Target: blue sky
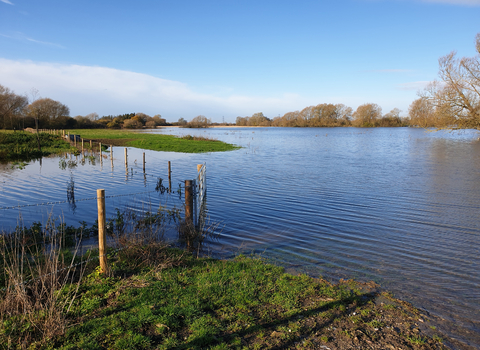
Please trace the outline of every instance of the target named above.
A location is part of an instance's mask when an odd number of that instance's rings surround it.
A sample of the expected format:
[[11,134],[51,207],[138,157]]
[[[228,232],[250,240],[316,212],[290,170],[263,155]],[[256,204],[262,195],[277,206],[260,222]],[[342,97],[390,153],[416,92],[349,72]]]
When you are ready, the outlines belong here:
[[95,112],[101,115],[141,112],[151,115],[160,114],[169,121],[175,121],[182,117],[189,120],[198,115],[204,115],[214,121],[234,121],[237,116],[249,116],[259,111],[270,118],[321,103],[342,103],[356,109],[360,104],[373,102],[380,105],[385,113],[396,107],[401,109],[405,116],[418,91],[428,82],[437,78],[438,58],[455,49],[460,56],[475,56],[474,42],[476,33],[480,32],[480,0],[416,0],[254,1],[124,0],[79,1],[61,0],[0,0],[0,83],[20,94],[29,94],[32,88],[39,90],[39,96],[52,98],[69,106],[73,116]]

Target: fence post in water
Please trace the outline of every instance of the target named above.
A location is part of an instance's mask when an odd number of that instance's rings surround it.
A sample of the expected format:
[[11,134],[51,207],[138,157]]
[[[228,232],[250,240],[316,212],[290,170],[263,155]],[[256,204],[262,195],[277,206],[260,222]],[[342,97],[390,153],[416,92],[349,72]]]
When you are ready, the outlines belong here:
[[98,219],[98,224],[99,246],[100,272],[104,274],[107,272],[106,244],[106,224],[105,201],[105,189],[97,189],[97,197]]
[[185,220],[188,226],[193,224],[193,195],[192,180],[185,180]]
[[143,173],[145,173],[145,152],[143,152]]
[[74,135],[74,145],[76,148],[77,143],[76,140],[76,136],[74,133],[73,137]]
[[172,162],[168,161],[168,171],[169,187],[169,191],[171,194],[172,189],[171,182],[171,163]]
[[84,140],[82,137],[81,141],[82,145],[82,154],[84,151]]
[[92,144],[92,140],[90,140],[90,149],[94,148],[93,147]]
[[126,168],[128,167],[128,163],[127,152],[127,148],[124,148],[125,160],[125,164]]

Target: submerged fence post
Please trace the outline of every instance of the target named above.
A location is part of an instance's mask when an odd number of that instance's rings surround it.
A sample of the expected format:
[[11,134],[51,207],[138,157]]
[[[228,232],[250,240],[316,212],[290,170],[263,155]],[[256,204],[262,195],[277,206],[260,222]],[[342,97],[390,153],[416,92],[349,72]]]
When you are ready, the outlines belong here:
[[82,147],[82,154],[84,151],[84,140],[82,137],[81,141]]
[[99,246],[100,272],[104,274],[107,272],[106,244],[106,224],[105,201],[105,189],[97,189],[97,197],[98,219],[98,224]]
[[145,173],[145,152],[143,152],[143,173]]
[[127,148],[124,148],[125,160],[125,166],[128,167],[128,163],[127,152]]
[[192,180],[185,180],[185,220],[188,226],[193,224],[193,195]]

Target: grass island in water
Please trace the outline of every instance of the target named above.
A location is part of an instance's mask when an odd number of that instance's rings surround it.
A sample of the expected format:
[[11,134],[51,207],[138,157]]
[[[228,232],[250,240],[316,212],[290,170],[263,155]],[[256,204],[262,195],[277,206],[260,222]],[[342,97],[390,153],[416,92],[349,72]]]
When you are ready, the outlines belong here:
[[141,133],[133,131],[101,129],[78,129],[68,131],[72,134],[76,134],[86,139],[91,139],[106,145],[119,146],[126,146],[157,151],[192,153],[219,152],[239,149],[240,147],[217,140],[208,138],[188,136],[178,137],[171,135],[162,135],[145,133]]

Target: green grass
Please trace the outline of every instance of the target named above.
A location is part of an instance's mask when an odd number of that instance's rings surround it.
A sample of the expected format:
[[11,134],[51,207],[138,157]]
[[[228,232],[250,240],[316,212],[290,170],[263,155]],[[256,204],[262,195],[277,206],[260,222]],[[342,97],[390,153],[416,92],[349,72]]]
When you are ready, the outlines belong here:
[[0,131],[0,162],[21,161],[27,161],[40,158],[51,154],[55,154],[67,151],[70,152],[77,152],[77,150],[59,136],[45,133],[39,133],[39,137],[41,146],[41,151],[38,150],[37,135],[31,133],[20,131],[15,132],[9,131]]
[[[181,250],[164,247],[156,249],[157,254],[160,250],[161,263],[145,266],[140,270],[130,268],[131,254],[122,251],[109,256],[109,263],[112,269],[108,278],[99,274],[98,268],[85,277],[70,310],[66,314],[66,326],[63,333],[43,341],[32,342],[31,349],[281,349],[312,349],[321,344],[333,344],[337,348],[353,348],[355,344],[365,346],[378,338],[372,327],[385,326],[360,310],[375,307],[371,301],[376,295],[363,292],[351,281],[334,285],[323,280],[311,278],[305,275],[294,276],[285,273],[283,268],[265,263],[262,259],[239,256],[233,260],[197,259]],[[0,344],[17,344],[21,334],[34,334],[35,330],[28,330],[30,322],[17,320],[20,316],[4,319],[0,327]],[[399,339],[397,345],[408,348],[408,344],[431,346],[426,343],[432,341],[410,332],[408,327],[402,330],[403,337],[392,330],[394,323],[409,324],[395,314],[390,316],[381,308],[377,309],[390,319],[386,330]],[[75,286],[65,285],[59,297],[71,295]],[[352,309],[357,313],[353,322]]]
[[133,131],[98,129],[80,129],[78,130],[70,130],[69,133],[79,135],[83,138],[97,140],[105,144],[121,145],[150,150],[189,153],[198,153],[228,151],[238,149],[240,147],[217,140],[209,139],[182,138],[171,135],[164,135],[141,133],[137,133]]
[[[97,231],[96,227],[87,228],[85,223],[79,228],[36,223],[29,228],[21,228],[0,237],[0,269],[5,271],[0,279],[0,349],[299,349],[315,349],[320,345],[340,349],[367,348],[375,341],[375,349],[394,344],[395,348],[444,349],[439,340],[426,337],[412,325],[419,319],[419,311],[385,293],[378,294],[376,284],[342,280],[337,285],[302,274],[297,276],[285,273],[283,268],[267,263],[263,259],[241,255],[232,260],[219,260],[208,258],[196,258],[190,252],[168,247],[162,239],[165,221],[179,217],[177,212],[162,212],[142,215],[122,213],[117,210],[117,216],[108,220],[109,233],[122,249],[107,248],[109,272],[102,276],[98,264],[98,249],[87,253],[83,258],[88,262],[69,275],[49,273],[71,262],[75,267],[80,260],[67,248],[72,246],[80,231],[86,236]],[[398,303],[397,308],[384,308],[380,300]],[[25,280],[24,288],[7,288]]]
[[[57,340],[56,347],[62,349],[85,348],[141,349],[198,348],[233,348],[237,338],[253,337],[265,346],[272,342],[266,337],[255,337],[266,330],[269,336],[275,330],[283,343],[298,338],[302,325],[296,322],[297,317],[305,315],[309,309],[303,308],[303,299],[320,294],[334,296],[339,303],[351,301],[355,297],[353,293],[342,288],[332,286],[325,282],[317,282],[306,276],[293,276],[284,273],[282,268],[266,264],[260,260],[241,256],[232,261],[184,258],[181,266],[143,274],[131,280],[112,278],[90,277],[88,282],[82,286],[82,297],[76,301],[71,316],[80,318],[82,322],[68,329],[64,337]],[[322,302],[313,307],[332,308],[334,303]]]

